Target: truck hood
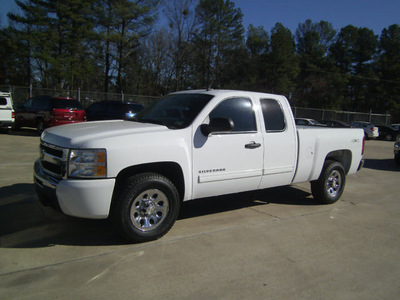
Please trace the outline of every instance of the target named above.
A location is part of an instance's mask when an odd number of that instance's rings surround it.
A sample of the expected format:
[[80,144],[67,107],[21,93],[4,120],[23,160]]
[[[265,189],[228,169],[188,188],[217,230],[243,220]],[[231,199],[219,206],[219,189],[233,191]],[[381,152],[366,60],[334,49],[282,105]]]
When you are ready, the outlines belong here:
[[159,125],[153,124],[119,120],[114,120],[110,121],[101,121],[87,122],[65,125],[48,128],[42,133],[41,138],[44,142],[63,147],[72,147],[76,148],[85,147],[91,147],[93,143],[102,140],[122,137],[128,135],[157,132],[166,132],[170,130],[167,127]]

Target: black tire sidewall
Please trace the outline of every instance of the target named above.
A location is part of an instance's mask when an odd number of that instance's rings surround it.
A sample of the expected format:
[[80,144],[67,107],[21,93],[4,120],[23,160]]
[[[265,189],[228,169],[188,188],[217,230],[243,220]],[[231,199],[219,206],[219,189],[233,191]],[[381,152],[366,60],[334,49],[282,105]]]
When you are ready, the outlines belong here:
[[398,153],[397,156],[396,154],[394,158],[397,165],[400,165],[400,156]]
[[38,119],[37,124],[37,131],[40,136],[41,134],[44,130],[45,129],[45,125],[44,120],[40,119]]
[[[346,180],[345,173],[344,169],[341,163],[333,161],[327,161],[324,165],[322,172],[318,180],[312,182],[311,185],[312,193],[315,199],[320,202],[324,204],[331,204],[336,202],[341,196],[344,190]],[[326,188],[326,183],[329,177],[334,171],[338,171],[341,176],[341,182],[339,190],[333,198],[328,192]]]
[[[180,201],[178,193],[174,185],[166,178],[155,173],[146,173],[131,177],[125,181],[124,188],[121,189],[120,195],[114,213],[114,222],[119,228],[121,234],[127,239],[132,242],[142,242],[154,240],[159,238],[168,232],[173,225],[178,215],[180,207]],[[153,230],[144,232],[135,227],[132,223],[130,216],[131,207],[137,196],[147,189],[157,189],[164,193],[168,199],[169,209],[167,215],[161,224]]]

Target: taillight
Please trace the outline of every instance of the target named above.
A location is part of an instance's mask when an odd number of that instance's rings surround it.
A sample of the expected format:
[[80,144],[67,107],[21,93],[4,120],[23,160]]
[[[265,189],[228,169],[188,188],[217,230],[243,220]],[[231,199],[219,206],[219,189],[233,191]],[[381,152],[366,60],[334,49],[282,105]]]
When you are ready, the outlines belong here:
[[363,138],[362,146],[362,150],[361,154],[364,155],[365,145],[365,135]]
[[12,118],[15,119],[15,112],[12,112]]

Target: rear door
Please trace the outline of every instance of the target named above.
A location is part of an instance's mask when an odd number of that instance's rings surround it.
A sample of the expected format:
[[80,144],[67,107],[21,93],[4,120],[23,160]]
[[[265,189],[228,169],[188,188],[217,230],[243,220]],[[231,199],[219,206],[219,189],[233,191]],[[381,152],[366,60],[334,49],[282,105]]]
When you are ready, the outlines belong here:
[[208,197],[208,196],[232,193],[249,190],[257,189],[262,175],[263,155],[263,139],[257,125],[254,108],[254,104],[250,98],[242,97],[233,97],[224,100],[217,105],[203,122],[208,124],[210,119],[218,117],[221,118],[230,118],[234,124],[234,128],[232,132],[214,133],[206,137],[197,129],[194,139],[193,166],[193,192],[194,198]]
[[9,99],[3,96],[0,96],[0,126],[2,121],[6,121],[11,122],[12,118],[12,107],[8,100],[6,99]]
[[33,109],[33,104],[34,98],[29,98],[16,112],[16,122],[18,122],[18,126],[22,127],[27,126],[31,126],[32,120],[35,116],[35,113]]
[[292,113],[288,103],[285,99],[261,98],[260,101],[264,123],[262,128],[264,140],[264,162],[263,175],[260,188],[265,188],[290,184],[294,176],[297,159],[297,140],[296,131],[293,120],[290,117]]

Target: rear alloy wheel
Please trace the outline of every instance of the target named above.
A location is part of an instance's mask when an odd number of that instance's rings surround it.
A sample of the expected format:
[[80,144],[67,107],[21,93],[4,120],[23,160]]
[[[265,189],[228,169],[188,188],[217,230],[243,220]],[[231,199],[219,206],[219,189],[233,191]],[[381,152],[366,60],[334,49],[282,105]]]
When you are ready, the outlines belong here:
[[331,204],[337,201],[341,196],[344,190],[346,178],[344,169],[341,163],[333,161],[326,161],[323,168],[322,172],[318,180],[311,182],[311,190],[313,195],[316,200],[322,203],[327,204]]
[[384,137],[385,141],[392,141],[393,140],[393,136],[390,134],[385,135],[385,139]]
[[144,173],[128,178],[124,183],[117,195],[112,211],[112,218],[114,223],[121,234],[127,239],[132,242],[143,242],[158,239],[168,232],[173,225],[178,215],[180,207],[180,199],[177,190],[171,181],[161,175],[154,173]]

